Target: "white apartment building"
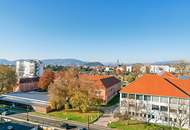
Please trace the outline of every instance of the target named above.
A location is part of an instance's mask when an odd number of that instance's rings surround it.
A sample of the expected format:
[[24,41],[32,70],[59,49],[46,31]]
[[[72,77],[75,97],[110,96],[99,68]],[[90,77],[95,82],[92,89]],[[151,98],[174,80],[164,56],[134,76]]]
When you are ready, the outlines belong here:
[[177,127],[189,128],[190,124],[189,122],[190,116],[190,80],[184,80],[178,79],[174,76],[168,73],[164,73],[166,74],[160,75],[146,74],[137,80],[125,87],[120,91],[120,112],[123,114],[127,114],[127,116],[129,116],[134,119],[143,121],[153,123],[172,126]]
[[40,77],[43,73],[43,65],[41,61],[39,60],[18,60],[16,63],[16,73],[19,79],[20,78],[29,78]]
[[166,65],[151,65],[150,68],[150,73],[161,73],[162,71],[169,72],[175,72],[176,71],[175,67],[173,67]]
[[128,72],[132,72],[132,66],[131,65],[127,65],[126,68],[127,73]]

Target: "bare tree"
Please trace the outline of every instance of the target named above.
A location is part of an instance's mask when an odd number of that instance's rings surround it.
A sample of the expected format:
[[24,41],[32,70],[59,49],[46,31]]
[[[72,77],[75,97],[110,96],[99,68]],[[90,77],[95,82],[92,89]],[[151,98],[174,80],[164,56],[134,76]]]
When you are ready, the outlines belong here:
[[189,120],[189,116],[190,116],[188,112],[188,106],[187,106],[183,104],[179,104],[178,107],[177,113],[176,111],[174,116],[175,118],[175,120],[171,121],[172,126],[174,127],[178,127],[180,129],[178,130],[182,130],[183,127],[188,124]]

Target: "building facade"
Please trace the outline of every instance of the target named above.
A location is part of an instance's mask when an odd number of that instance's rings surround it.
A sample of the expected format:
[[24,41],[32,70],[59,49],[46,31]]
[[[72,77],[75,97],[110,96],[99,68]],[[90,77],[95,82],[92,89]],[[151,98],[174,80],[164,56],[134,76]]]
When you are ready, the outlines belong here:
[[29,78],[40,77],[43,73],[43,65],[41,61],[39,60],[20,60],[16,62],[16,73],[18,78]]
[[118,94],[122,84],[121,85],[121,81],[113,76],[105,75],[96,75],[86,74],[82,74],[81,73],[80,78],[87,79],[87,80],[92,81],[94,90],[95,90],[93,95],[95,95],[97,99],[98,98],[102,100],[104,104],[106,104],[114,97]]
[[125,87],[120,91],[120,112],[124,115],[130,116],[130,117],[134,119],[152,123],[154,123],[176,127],[185,128],[189,128],[190,111],[190,80],[184,80],[178,79],[170,74],[166,73],[167,74],[160,75],[146,74],[142,77]]
[[17,78],[18,78],[16,87],[14,88],[14,92],[23,92],[30,91],[38,89],[38,84],[39,78],[43,73],[43,65],[41,61],[39,60],[20,60],[16,62],[16,70]]
[[175,67],[172,67],[168,65],[151,65],[150,68],[150,73],[157,73],[157,74],[163,71],[168,72],[175,72],[176,71]]

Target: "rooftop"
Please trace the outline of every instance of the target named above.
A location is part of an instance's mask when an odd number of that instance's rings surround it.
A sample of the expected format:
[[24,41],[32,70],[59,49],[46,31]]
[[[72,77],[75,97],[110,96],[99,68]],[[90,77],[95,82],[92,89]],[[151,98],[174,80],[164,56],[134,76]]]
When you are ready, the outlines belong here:
[[44,105],[48,105],[48,93],[46,92],[40,92],[33,91],[29,92],[16,92],[3,95],[0,98],[0,100],[6,101],[15,102],[28,105],[35,104]]
[[122,93],[126,93],[143,94],[159,96],[175,97],[182,98],[189,98],[190,96],[190,80],[185,80],[179,79],[173,75],[169,73],[167,73],[160,75],[150,74],[146,74],[122,89],[120,92]]
[[80,77],[81,78],[89,80],[95,82],[96,87],[103,87],[108,88],[114,85],[115,84],[120,83],[118,82],[122,82],[120,80],[113,76],[109,75],[100,75],[86,74],[81,74]]

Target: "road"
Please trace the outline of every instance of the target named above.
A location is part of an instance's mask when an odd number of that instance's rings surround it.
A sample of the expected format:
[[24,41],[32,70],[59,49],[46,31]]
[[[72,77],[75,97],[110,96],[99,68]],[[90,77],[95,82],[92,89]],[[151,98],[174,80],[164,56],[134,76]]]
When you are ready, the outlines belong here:
[[[48,118],[34,115],[29,114],[28,118],[29,120],[29,121],[42,124],[50,126],[57,127],[61,128],[61,125],[64,123],[66,123],[72,126],[83,127],[81,128],[86,128],[89,126],[86,124],[81,123],[70,121],[63,121],[55,119]],[[90,124],[90,130],[112,130],[112,129],[100,126],[94,124]],[[12,117],[20,119],[27,120],[27,114],[25,113],[21,113],[17,114],[9,115]]]

